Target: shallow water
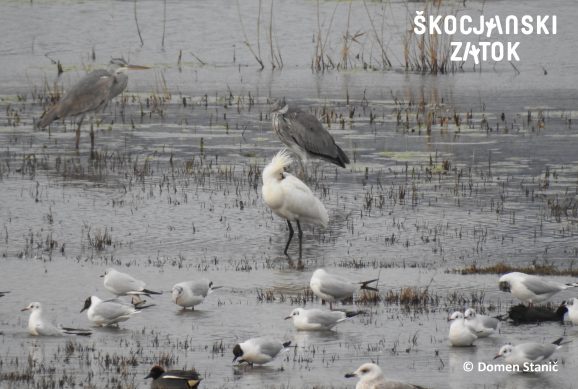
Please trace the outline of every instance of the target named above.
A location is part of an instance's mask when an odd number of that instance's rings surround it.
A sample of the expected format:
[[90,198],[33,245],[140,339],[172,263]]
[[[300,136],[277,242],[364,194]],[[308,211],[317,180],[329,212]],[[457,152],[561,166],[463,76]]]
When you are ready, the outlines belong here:
[[[573,341],[556,353],[561,372],[529,375],[506,373],[464,373],[463,362],[489,362],[502,344],[534,340],[548,342],[563,335],[575,340],[578,331],[566,325],[514,326],[504,322],[499,335],[478,341],[476,348],[454,349],[447,344],[448,313],[471,305],[495,315],[505,313],[513,301],[496,288],[497,275],[462,276],[451,270],[502,262],[519,265],[552,264],[563,269],[572,267],[576,258],[576,183],[575,88],[569,81],[576,73],[576,41],[568,31],[578,11],[571,0],[550,2],[548,13],[558,13],[560,34],[555,38],[530,36],[524,42],[519,76],[505,63],[474,71],[438,76],[361,70],[312,72],[310,67],[317,28],[316,3],[307,1],[274,3],[275,29],[286,67],[280,71],[260,71],[243,43],[237,8],[226,2],[167,2],[166,38],[162,49],[162,2],[139,2],[138,18],[145,45],[141,48],[134,23],[132,1],[0,3],[1,68],[0,151],[0,289],[13,291],[0,300],[0,373],[34,371],[30,380],[0,382],[1,388],[62,381],[64,387],[143,387],[149,367],[159,361],[177,368],[194,366],[204,376],[203,387],[353,387],[343,376],[368,360],[379,362],[388,376],[432,387],[480,387],[519,388],[572,387],[578,347]],[[305,228],[303,263],[297,261],[297,241],[290,247],[291,261],[282,255],[288,228],[262,204],[259,172],[281,145],[271,132],[266,98],[283,95],[316,114],[331,112],[331,132],[355,162],[344,171],[324,163],[312,163],[308,183],[330,211],[330,226],[324,230]],[[83,65],[98,66],[121,54],[155,69],[131,74],[126,99],[109,106],[96,130],[96,152],[91,155],[87,131],[83,132],[80,153],[74,151],[74,122],[57,123],[48,131],[33,130],[32,123],[43,112],[38,97],[57,71],[44,54],[61,61],[66,70],[60,79],[65,88],[83,74]],[[406,287],[427,288],[434,301],[427,305],[407,306],[387,302],[347,305],[368,312],[327,333],[298,333],[283,318],[301,304],[312,271],[323,266],[358,281],[378,277],[382,295]],[[91,338],[44,339],[31,337],[26,333],[27,315],[18,311],[32,301],[42,301],[56,322],[84,328],[90,325],[80,308],[88,295],[109,296],[98,275],[112,265],[167,293],[152,300],[156,305],[120,326],[120,330],[97,329]],[[237,368],[231,362],[234,343],[268,333],[299,346],[268,366],[253,369]],[[170,302],[169,291],[174,283],[204,276],[223,286],[194,312],[182,312]],[[322,2],[319,14],[325,30],[335,9],[328,47],[332,57],[338,55],[349,3]],[[484,3],[485,14],[544,14],[541,3],[503,1]],[[406,4],[368,3],[372,15],[393,14],[388,31],[405,29]],[[254,38],[257,2],[239,2],[245,29]],[[353,3],[350,31],[367,30],[367,15],[362,3]],[[363,48],[364,58],[375,58],[375,42],[366,36]],[[391,32],[391,53],[400,53],[400,38]],[[437,119],[428,132],[423,117],[433,111]],[[553,298],[555,305],[574,294],[570,290]],[[470,12],[481,9],[482,3],[467,2]],[[322,307],[319,300],[306,301],[306,306]],[[276,301],[257,298],[268,291]],[[178,51],[183,49],[183,62],[177,67]],[[110,236],[110,243],[98,244],[101,236]],[[89,58],[94,45],[96,64]],[[268,18],[268,2],[261,17]],[[23,19],[29,28],[17,28]]]

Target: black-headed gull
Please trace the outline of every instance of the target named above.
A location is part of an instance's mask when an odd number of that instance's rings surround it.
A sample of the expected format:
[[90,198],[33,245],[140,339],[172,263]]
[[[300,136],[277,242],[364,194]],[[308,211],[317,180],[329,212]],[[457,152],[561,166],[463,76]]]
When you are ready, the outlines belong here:
[[239,363],[246,362],[251,365],[256,364],[265,364],[271,361],[284,351],[288,350],[291,343],[290,341],[284,343],[273,338],[269,337],[260,337],[256,338],[252,338],[241,343],[235,345],[233,349],[234,358],[233,363],[238,359]]
[[219,286],[214,286],[212,282],[206,279],[200,279],[202,280],[180,282],[174,285],[172,289],[172,294],[171,298],[173,303],[177,304],[185,309],[191,307],[193,311],[195,306],[201,304],[207,296],[217,289],[222,288]]
[[351,298],[356,291],[360,290],[366,290],[377,291],[379,290],[367,284],[377,281],[379,279],[375,279],[359,282],[353,282],[341,276],[328,273],[325,269],[316,269],[313,274],[310,281],[310,287],[314,294],[323,300],[330,303],[330,309],[333,309],[332,304],[333,302],[345,300]]
[[354,312],[349,312],[315,309],[311,309],[295,308],[285,320],[292,319],[293,324],[296,329],[305,331],[330,330],[338,324],[348,319],[363,313],[362,311]]
[[399,381],[390,380],[385,378],[381,369],[379,366],[373,363],[364,363],[355,372],[345,374],[346,378],[358,377],[359,379],[356,385],[355,389],[425,389],[422,387]]

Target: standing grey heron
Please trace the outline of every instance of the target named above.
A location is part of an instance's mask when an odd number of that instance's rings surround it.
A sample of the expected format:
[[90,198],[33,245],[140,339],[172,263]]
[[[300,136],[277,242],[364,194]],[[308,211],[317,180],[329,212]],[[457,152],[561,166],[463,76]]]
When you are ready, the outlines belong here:
[[312,114],[302,111],[298,108],[287,104],[284,99],[273,99],[271,109],[273,130],[284,144],[300,157],[303,170],[305,170],[305,166],[308,156],[310,156],[322,159],[344,168],[350,161],[348,157],[342,149],[336,144],[334,139],[330,133],[326,130],[318,119]]
[[127,73],[128,69],[149,69],[149,67],[129,64],[122,58],[113,58],[110,62],[108,69],[98,69],[91,72],[85,76],[79,81],[53,106],[43,114],[37,125],[38,128],[44,128],[54,121],[68,117],[75,116],[80,117],[76,132],[76,149],[79,149],[80,131],[84,118],[89,113],[91,117],[91,149],[94,149],[94,135],[92,125],[93,115],[104,110],[110,100],[122,93],[127,86],[128,82],[128,78]]

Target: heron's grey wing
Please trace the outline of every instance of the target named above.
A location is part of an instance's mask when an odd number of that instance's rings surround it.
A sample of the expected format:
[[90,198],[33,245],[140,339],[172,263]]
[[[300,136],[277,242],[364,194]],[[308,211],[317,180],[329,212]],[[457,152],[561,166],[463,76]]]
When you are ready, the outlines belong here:
[[528,276],[521,281],[526,288],[535,294],[539,295],[558,292],[564,289],[561,285],[545,280],[535,276]]
[[324,274],[320,280],[320,292],[328,295],[333,296],[344,299],[348,297],[352,296],[356,289],[356,285],[355,285],[340,277],[329,274]]
[[58,118],[63,118],[69,116],[74,116],[86,113],[100,108],[106,104],[110,98],[110,91],[115,79],[107,70],[95,70],[84,77],[79,81],[69,90],[58,104]]
[[129,315],[137,311],[131,305],[122,303],[112,300],[104,301],[95,308],[95,314],[96,314],[106,319],[112,320],[122,316]]
[[525,344],[518,345],[519,351],[523,353],[525,357],[534,362],[538,362],[547,358],[554,353],[557,347],[556,345],[552,344],[527,343]]
[[114,76],[114,81],[110,88],[110,93],[109,100],[111,100],[115,97],[122,93],[126,88],[128,84],[128,77],[125,73],[121,73]]
[[127,274],[119,272],[115,272],[108,280],[108,285],[112,288],[120,292],[142,291],[145,286],[145,282],[137,279]]
[[282,126],[279,130],[283,132],[283,137],[291,139],[299,146],[307,151],[311,154],[338,164],[343,165],[349,163],[349,159],[345,154],[342,149],[337,146],[333,137],[323,126],[319,120],[312,114],[298,110],[290,110],[285,116],[287,125]]

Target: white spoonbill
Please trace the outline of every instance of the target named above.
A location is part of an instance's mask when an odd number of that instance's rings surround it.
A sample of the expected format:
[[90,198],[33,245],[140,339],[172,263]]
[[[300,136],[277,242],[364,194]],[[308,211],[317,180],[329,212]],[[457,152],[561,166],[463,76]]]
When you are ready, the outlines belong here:
[[328,216],[327,211],[321,202],[302,181],[289,173],[285,172],[285,168],[291,164],[292,160],[286,149],[283,149],[277,153],[263,171],[263,183],[262,192],[263,198],[268,207],[277,215],[287,220],[289,228],[289,237],[284,252],[286,256],[288,248],[294,234],[294,232],[291,222],[293,221],[297,223],[299,242],[299,258],[302,258],[302,233],[300,222],[326,227],[328,224]]

